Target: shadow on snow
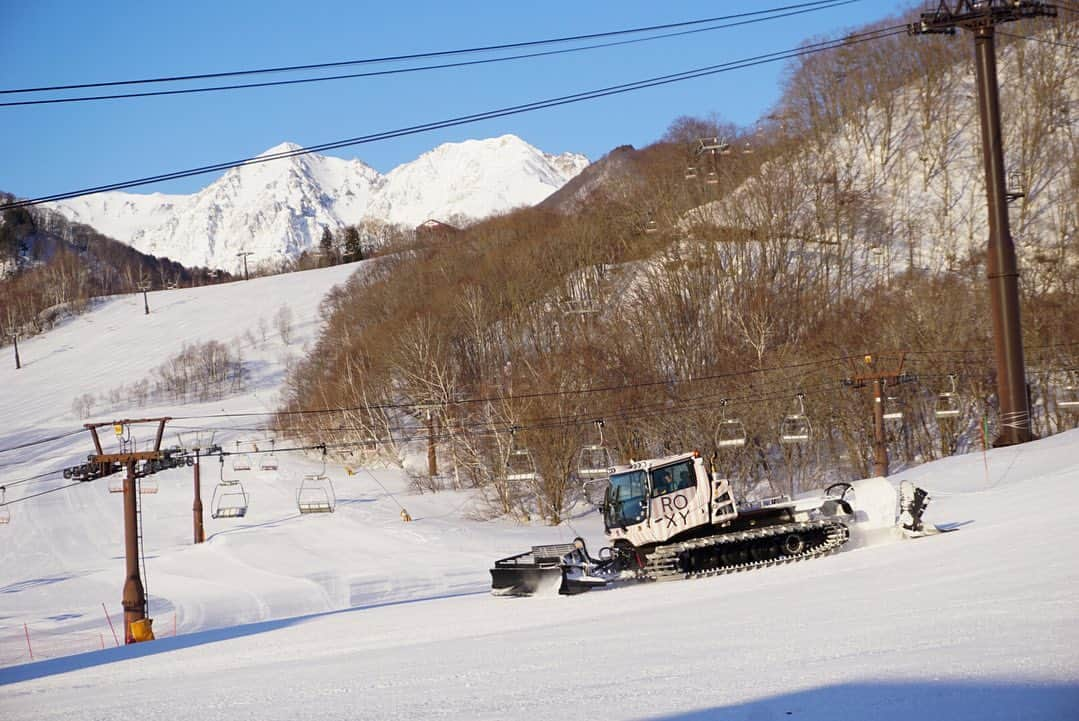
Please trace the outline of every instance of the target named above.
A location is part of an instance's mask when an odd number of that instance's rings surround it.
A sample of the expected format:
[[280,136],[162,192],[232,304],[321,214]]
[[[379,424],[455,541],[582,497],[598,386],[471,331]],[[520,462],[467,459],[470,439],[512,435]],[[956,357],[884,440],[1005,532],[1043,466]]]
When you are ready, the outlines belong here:
[[361,611],[462,597],[489,594],[489,588],[482,589],[358,605],[347,608],[281,619],[265,621],[197,632],[136,644],[41,661],[0,669],[0,686],[84,669],[130,659],[141,658],[167,652],[259,634],[303,623],[318,618]]
[[939,719],[945,721],[1014,721],[1064,721],[1077,718],[1079,707],[1079,683],[1001,681],[969,681],[856,682],[825,686],[756,700],[682,713],[640,717],[649,721],[865,721],[909,721],[913,719]]

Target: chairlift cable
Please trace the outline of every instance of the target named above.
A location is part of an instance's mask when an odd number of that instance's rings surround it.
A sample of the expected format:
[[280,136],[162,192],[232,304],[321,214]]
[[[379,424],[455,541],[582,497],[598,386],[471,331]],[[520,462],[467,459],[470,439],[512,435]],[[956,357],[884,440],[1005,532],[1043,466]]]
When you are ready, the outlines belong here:
[[11,505],[49,494],[69,489],[82,484],[85,482],[77,481],[72,483],[62,486],[32,494],[23,496],[19,498],[7,501],[7,505]]
[[7,482],[3,484],[10,488],[11,487],[43,480],[51,476],[61,475],[65,469],[62,468],[51,471],[45,472],[29,477],[13,481]]
[[[745,20],[707,27],[662,34],[647,37],[500,57],[357,73],[342,74],[307,78],[168,90],[148,91],[37,100],[24,100],[0,102],[0,107],[40,105],[178,95],[293,85],[339,80],[377,77],[442,69],[448,69],[551,56],[640,43],[722,29],[731,28],[768,20],[778,19],[845,5],[859,0],[838,0],[833,3],[750,20]],[[9,93],[19,91],[0,91]]]
[[85,432],[85,427],[68,432],[45,438],[39,439],[0,449],[0,453],[4,453],[16,450],[19,450],[63,439]]
[[906,33],[903,25],[901,29],[874,31],[856,39],[852,36],[703,67],[695,69],[543,100],[370,134],[311,146],[150,176],[11,202],[0,206],[0,211],[89,195],[107,191],[119,190],[300,156],[325,151],[360,145],[458,126],[632,92],[803,56]]
[[[664,30],[748,17],[765,15],[794,9],[809,8],[808,12],[859,1],[813,0],[815,1],[723,16],[634,28],[529,41],[448,50],[331,62],[196,74],[190,74],[149,78],[59,85],[0,90],[0,94],[11,94],[151,84],[302,71],[443,57],[573,42]],[[751,22],[760,22],[774,18],[764,17]]]

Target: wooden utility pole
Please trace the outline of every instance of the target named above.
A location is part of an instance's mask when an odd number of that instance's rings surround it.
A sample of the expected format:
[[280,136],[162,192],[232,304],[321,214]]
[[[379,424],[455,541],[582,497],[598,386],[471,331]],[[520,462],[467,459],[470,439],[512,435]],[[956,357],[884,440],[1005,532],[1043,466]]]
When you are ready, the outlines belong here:
[[254,254],[253,252],[249,251],[242,251],[237,253],[237,257],[242,258],[243,264],[244,276],[244,280],[247,281],[249,280],[247,260],[247,257]]
[[138,284],[138,289],[142,292],[144,301],[144,315],[150,315],[150,310],[148,306],[148,299],[147,295],[148,291],[151,287],[151,284],[147,281],[143,281]]
[[874,429],[874,475],[883,477],[889,475],[889,461],[887,447],[887,439],[884,427],[884,418],[886,411],[886,396],[883,390],[888,383],[897,385],[908,379],[902,374],[906,354],[901,352],[896,367],[885,370],[876,370],[876,360],[872,354],[864,355],[864,362],[870,371],[851,376],[847,384],[856,388],[866,387],[867,383],[872,382],[873,393]]
[[1056,17],[1057,11],[1055,7],[1039,0],[940,0],[935,11],[922,13],[920,22],[908,25],[909,34],[955,34],[957,27],[971,31],[975,41],[975,65],[988,210],[989,234],[987,253],[987,274],[994,334],[1001,431],[993,445],[1004,447],[1033,440],[1026,383],[1020,314],[1016,255],[1009,228],[1007,179],[1004,161],[995,48],[995,25],[1035,17]]
[[16,369],[21,369],[21,363],[18,348],[17,341],[18,335],[16,332],[12,332],[12,336],[14,348],[15,364]]

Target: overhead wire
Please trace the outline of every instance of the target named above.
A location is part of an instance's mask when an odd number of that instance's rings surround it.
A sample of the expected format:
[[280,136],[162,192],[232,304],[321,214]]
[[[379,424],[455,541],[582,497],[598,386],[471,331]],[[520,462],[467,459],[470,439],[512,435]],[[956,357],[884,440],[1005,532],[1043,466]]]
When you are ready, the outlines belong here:
[[[508,402],[563,396],[572,396],[621,391],[652,387],[675,385],[730,379],[744,376],[832,364],[861,357],[865,354],[854,354],[801,362],[793,364],[729,372],[679,379],[667,378],[591,388],[584,388],[469,398],[446,401],[445,405],[460,405],[501,401]],[[413,402],[409,403],[390,403],[359,406],[268,412],[249,412],[172,416],[173,420],[189,420],[276,415],[301,415],[373,410],[403,409],[414,409],[431,403]]]
[[14,499],[6,501],[6,505],[8,506],[53,493],[69,489],[76,486],[85,484],[83,481],[77,481],[72,483],[61,486],[32,494],[27,495]]
[[167,76],[151,78],[96,82],[9,89],[0,89],[0,94],[17,94],[175,82],[315,70],[426,59],[566,43],[651,32],[764,15],[803,8],[822,9],[836,5],[850,4],[861,0],[813,0],[806,2],[766,9],[680,22],[538,40],[480,46],[459,49],[395,55],[363,59],[208,73]]
[[21,100],[0,102],[0,107],[9,107],[139,98],[190,94],[295,85],[346,79],[368,78],[483,65],[526,59],[531,59],[641,43],[723,29],[799,15],[848,4],[857,0],[834,0],[833,4],[818,6],[750,20],[745,20],[706,27],[633,39],[546,51],[467,61],[365,72],[307,78],[168,90],[162,90],[37,100]]
[[[511,424],[518,430],[550,430],[559,428],[589,426],[598,417],[611,421],[628,421],[652,417],[658,414],[677,415],[716,407],[718,403],[734,406],[765,403],[792,398],[799,394],[814,395],[824,391],[833,391],[846,379],[833,379],[810,385],[799,383],[788,389],[766,393],[732,394],[725,390],[699,395],[670,407],[668,399],[615,409],[595,407],[567,415],[521,418],[512,423],[504,420],[477,420],[453,425],[454,431],[473,437],[492,437],[506,434]],[[430,440],[428,433],[416,432],[416,427],[395,425],[379,428],[383,435],[375,440],[385,442],[404,442]],[[370,427],[356,426],[321,426],[317,425],[290,432],[286,435],[319,435],[369,431]],[[917,381],[944,379],[956,374],[952,372],[929,373],[919,372],[914,374]],[[270,432],[280,435],[281,429],[270,426],[238,429],[250,432]],[[951,366],[983,365],[980,361],[952,360]],[[343,442],[346,447],[361,446],[365,441]],[[1074,372],[1075,368],[1062,368],[1061,372]],[[307,450],[303,447],[288,450]],[[434,436],[439,439],[444,433]]]
[[[853,353],[846,355],[829,357],[791,364],[681,378],[666,378],[590,388],[581,388],[456,399],[445,401],[446,406],[456,406],[479,403],[524,401],[551,397],[574,396],[641,389],[650,387],[673,386],[733,379],[745,376],[795,370],[831,364],[835,364],[863,358],[866,353]],[[431,404],[422,402],[402,402],[308,409],[269,411],[244,411],[228,413],[180,415],[171,416],[173,420],[207,420],[219,418],[262,417],[269,415],[286,416],[341,413],[377,410],[408,410]],[[902,351],[909,355],[924,356],[963,354],[988,354],[992,352],[991,346],[982,348]],[[1061,343],[1027,348],[1029,352],[1058,348],[1079,346],[1079,341]],[[887,351],[875,355],[894,355],[900,351]]]
[[45,472],[25,478],[13,481],[0,483],[0,485],[8,488],[45,479],[51,476],[61,475],[65,469],[63,468]]
[[18,200],[0,206],[0,210],[7,210],[115,190],[119,190],[273,161],[396,138],[503,117],[566,105],[709,76],[852,45],[886,38],[904,33],[906,27],[899,25],[832,40],[809,44],[796,49],[779,51],[613,86],[467,115],[336,141],[205,166],[28,199]]
[[13,446],[0,449],[0,453],[5,453],[16,450],[21,450],[35,446],[59,440],[84,432],[86,428],[79,428],[79,429],[49,437],[26,442]]

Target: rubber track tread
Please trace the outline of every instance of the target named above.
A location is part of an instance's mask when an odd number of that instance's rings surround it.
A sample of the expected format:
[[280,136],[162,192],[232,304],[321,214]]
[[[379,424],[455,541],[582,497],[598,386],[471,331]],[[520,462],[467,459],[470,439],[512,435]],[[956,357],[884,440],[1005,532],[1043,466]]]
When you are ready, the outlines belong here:
[[[657,581],[708,577],[784,564],[827,555],[836,551],[849,539],[849,529],[843,522],[832,520],[817,520],[798,523],[793,523],[713,536],[665,545],[658,548],[649,556],[643,570],[647,577]],[[794,532],[805,533],[824,529],[826,536],[824,542],[805,549],[799,553],[737,564],[687,572],[677,568],[679,554],[685,551],[782,536]]]

